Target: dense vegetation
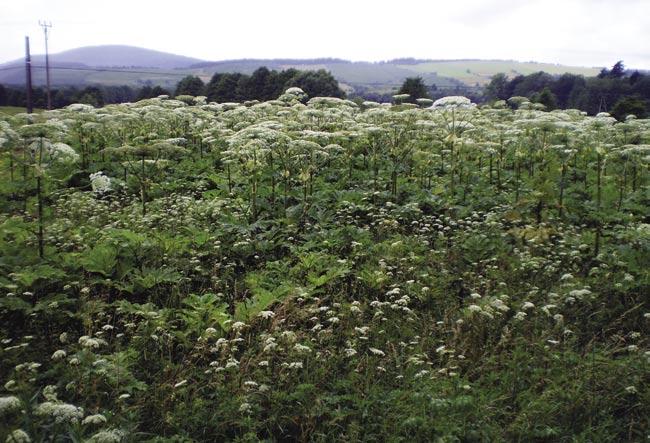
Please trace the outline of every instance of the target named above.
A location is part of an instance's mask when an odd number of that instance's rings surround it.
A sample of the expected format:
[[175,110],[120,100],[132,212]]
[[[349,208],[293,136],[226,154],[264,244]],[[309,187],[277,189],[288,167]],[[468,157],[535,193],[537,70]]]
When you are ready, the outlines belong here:
[[322,69],[314,71],[300,71],[292,68],[280,71],[270,70],[265,67],[260,67],[249,76],[241,73],[215,73],[206,87],[204,94],[191,94],[195,95],[206,95],[209,101],[222,102],[240,102],[252,100],[266,101],[276,99],[289,87],[299,87],[310,96],[343,98],[345,94],[339,87],[338,82],[330,73]]
[[406,79],[396,94],[401,95],[407,94],[405,102],[413,103],[417,103],[417,99],[430,99],[429,91],[421,77],[411,77]]
[[564,74],[560,76],[552,76],[543,72],[534,73],[526,76],[520,75],[509,80],[505,74],[496,74],[486,88],[486,100],[504,100],[514,96],[522,96],[545,105],[548,110],[573,108],[582,110],[592,115],[602,112],[608,112],[621,121],[630,113],[642,118],[650,115],[650,74],[645,74],[638,71],[626,71],[622,62],[618,62],[610,69],[603,69],[598,76],[592,77],[570,74]]
[[649,203],[650,121],[630,117],[622,124],[606,114],[590,117],[578,111],[542,112],[539,106],[518,98],[516,111],[501,102],[481,108],[460,97],[391,106],[329,98],[307,98],[299,88],[291,88],[275,100],[254,104],[206,104],[203,97],[156,98],[97,109],[82,104],[35,115],[0,116],[1,175],[0,222],[0,438],[15,441],[640,441],[647,439],[650,413],[649,345],[650,237]]

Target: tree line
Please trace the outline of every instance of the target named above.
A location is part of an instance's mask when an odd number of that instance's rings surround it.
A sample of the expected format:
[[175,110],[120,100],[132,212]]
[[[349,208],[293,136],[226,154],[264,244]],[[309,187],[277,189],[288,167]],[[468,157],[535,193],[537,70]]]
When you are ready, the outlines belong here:
[[514,96],[526,97],[535,102],[544,104],[548,110],[559,109],[579,109],[593,115],[602,112],[608,112],[619,120],[632,113],[641,118],[650,115],[650,75],[637,71],[626,70],[623,62],[619,61],[610,69],[603,68],[596,77],[588,77],[567,73],[560,76],[553,76],[547,73],[539,72],[524,76],[520,75],[510,79],[503,73],[495,75],[485,89],[485,101],[504,100]]
[[[51,90],[53,108],[61,108],[73,103],[84,103],[99,107],[109,104],[129,102],[141,99],[155,97],[162,94],[168,94],[170,92],[158,86],[154,87],[146,86],[138,89],[128,85],[114,86],[107,86],[100,85],[96,86],[79,87],[73,86],[56,87]],[[7,106],[26,107],[26,88],[21,86],[5,86],[0,84],[0,106]],[[32,88],[32,103],[35,108],[47,108],[46,88],[41,86]]]
[[[398,95],[408,95],[408,97],[400,101],[403,103],[416,103],[418,99],[429,99],[433,101],[446,96],[463,96],[469,98],[472,102],[479,103],[484,100],[481,87],[458,84],[451,87],[439,87],[435,84],[426,85],[422,77],[409,77],[405,79],[396,93]],[[355,91],[365,99],[380,102],[392,102],[394,93],[376,93],[365,91]],[[412,59],[403,59],[407,61]]]
[[[248,100],[257,100],[264,101],[278,98],[286,89],[293,86],[300,87],[311,97],[321,96],[342,98],[346,95],[340,88],[335,78],[326,70],[304,71],[289,69],[278,72],[262,66],[250,75],[238,73],[215,73],[206,85],[198,76],[186,76],[177,85],[175,89],[171,91],[160,86],[146,85],[140,88],[126,85],[116,86],[93,85],[84,87],[69,86],[53,88],[51,92],[53,108],[61,108],[74,103],[84,103],[99,107],[109,104],[131,102],[162,95],[177,96],[182,95],[207,96],[208,101],[223,102],[240,102]],[[26,88],[19,86],[7,86],[0,84],[0,106],[26,107]],[[47,108],[46,88],[40,86],[32,88],[32,103],[35,108]]]
[[327,70],[307,71],[301,71],[293,68],[281,71],[271,70],[265,67],[260,67],[250,75],[239,73],[215,73],[207,85],[197,76],[187,76],[178,83],[175,95],[205,95],[208,101],[221,102],[241,102],[249,100],[267,101],[278,98],[285,90],[291,87],[300,87],[310,98],[318,96],[344,98],[346,94],[340,88],[337,80]]

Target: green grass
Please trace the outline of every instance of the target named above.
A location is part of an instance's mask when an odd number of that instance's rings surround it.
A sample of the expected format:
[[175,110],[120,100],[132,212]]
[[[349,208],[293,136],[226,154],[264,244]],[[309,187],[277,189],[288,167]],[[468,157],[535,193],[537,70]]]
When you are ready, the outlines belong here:
[[556,75],[567,73],[577,74],[587,76],[594,76],[599,72],[599,68],[575,67],[545,63],[504,61],[446,61],[423,63],[415,65],[395,65],[401,68],[413,71],[421,75],[434,72],[441,76],[453,78],[470,85],[479,84],[486,84],[492,76],[498,73],[505,73],[511,77],[518,75],[526,75],[541,71]]
[[[11,115],[15,115],[20,113],[25,112],[25,108],[21,107],[9,106],[0,106],[0,113],[8,114]],[[43,109],[34,109],[34,113],[38,113],[43,111]]]

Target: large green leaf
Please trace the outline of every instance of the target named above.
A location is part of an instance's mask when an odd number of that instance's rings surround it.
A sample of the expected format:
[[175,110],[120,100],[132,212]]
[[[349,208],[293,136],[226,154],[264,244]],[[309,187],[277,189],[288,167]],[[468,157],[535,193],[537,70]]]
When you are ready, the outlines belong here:
[[134,270],[131,280],[133,287],[136,292],[144,291],[152,288],[160,284],[169,283],[178,283],[181,281],[182,277],[177,271],[165,268],[145,268],[141,271]]
[[14,296],[9,296],[0,298],[0,309],[5,309],[11,311],[22,311],[25,313],[30,313],[32,308],[31,304],[18,297]]
[[99,273],[107,277],[113,274],[117,261],[117,250],[109,245],[101,244],[96,246],[92,249],[84,253],[80,260],[84,269],[89,272]]
[[65,272],[49,265],[36,265],[24,268],[20,271],[15,273],[14,280],[26,288],[32,287],[37,280],[57,280],[62,278],[65,276]]
[[229,331],[231,317],[226,311],[227,305],[221,302],[215,294],[207,293],[202,295],[192,294],[187,297],[183,301],[184,307],[181,312],[182,317],[186,323],[188,334],[196,334],[200,335],[206,328],[219,326],[222,331]]

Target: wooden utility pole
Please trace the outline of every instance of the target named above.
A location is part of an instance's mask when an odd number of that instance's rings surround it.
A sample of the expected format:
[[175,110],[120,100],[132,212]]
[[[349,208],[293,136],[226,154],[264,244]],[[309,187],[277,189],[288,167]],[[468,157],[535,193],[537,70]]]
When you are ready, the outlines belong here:
[[29,41],[29,37],[27,36],[25,37],[26,51],[25,61],[26,65],[26,109],[27,113],[33,113],[32,98],[32,88],[31,65],[31,61]]
[[47,98],[47,109],[50,110],[52,109],[51,91],[50,84],[49,53],[48,50],[48,28],[51,28],[52,26],[51,22],[41,21],[39,19],[39,25],[43,28],[45,40],[45,52],[46,74]]

